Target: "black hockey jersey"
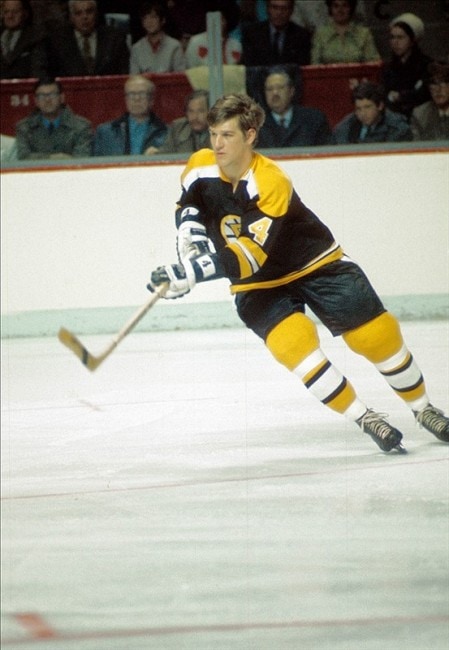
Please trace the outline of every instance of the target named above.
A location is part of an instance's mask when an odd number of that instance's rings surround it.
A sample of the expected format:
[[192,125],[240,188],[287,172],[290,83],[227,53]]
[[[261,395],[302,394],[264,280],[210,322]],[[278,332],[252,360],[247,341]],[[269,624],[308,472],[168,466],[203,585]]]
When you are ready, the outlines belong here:
[[182,193],[176,214],[178,227],[186,214],[191,213],[206,227],[207,234],[214,246],[225,275],[231,280],[231,293],[255,289],[270,288],[286,284],[314,271],[318,268],[342,257],[343,252],[330,231],[311,210],[303,204],[293,187],[290,179],[275,162],[258,153],[254,153],[251,166],[240,180],[234,192],[231,182],[223,174],[216,163],[213,151],[209,149],[202,149],[191,156],[182,175]]

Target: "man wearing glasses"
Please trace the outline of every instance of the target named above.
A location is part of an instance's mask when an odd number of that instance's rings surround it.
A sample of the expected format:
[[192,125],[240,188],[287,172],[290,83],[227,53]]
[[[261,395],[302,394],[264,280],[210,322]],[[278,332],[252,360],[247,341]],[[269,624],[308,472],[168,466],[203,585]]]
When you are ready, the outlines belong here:
[[156,116],[153,110],[155,91],[155,87],[152,81],[141,75],[132,75],[126,80],[124,89],[125,95],[126,112],[116,119],[99,125],[96,131],[94,141],[94,156],[136,155],[143,154],[148,150],[161,147],[165,140],[168,130],[166,124]]
[[93,133],[91,123],[83,117],[74,114],[70,108],[65,104],[65,97],[60,83],[53,78],[38,80],[34,90],[35,109],[31,115],[19,122],[16,127],[17,153],[19,159],[50,159],[80,157],[89,157],[92,153],[92,145]]

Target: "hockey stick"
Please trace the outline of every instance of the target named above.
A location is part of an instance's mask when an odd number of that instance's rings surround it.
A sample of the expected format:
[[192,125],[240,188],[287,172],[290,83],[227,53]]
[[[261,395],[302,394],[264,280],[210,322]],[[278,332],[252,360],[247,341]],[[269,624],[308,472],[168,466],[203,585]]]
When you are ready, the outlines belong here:
[[65,328],[60,328],[58,335],[59,341],[72,351],[90,371],[95,371],[98,367],[112,352],[117,346],[136,325],[157,301],[164,295],[168,288],[168,282],[160,285],[145,304],[137,311],[114,337],[110,343],[102,353],[97,356],[92,355],[74,334]]

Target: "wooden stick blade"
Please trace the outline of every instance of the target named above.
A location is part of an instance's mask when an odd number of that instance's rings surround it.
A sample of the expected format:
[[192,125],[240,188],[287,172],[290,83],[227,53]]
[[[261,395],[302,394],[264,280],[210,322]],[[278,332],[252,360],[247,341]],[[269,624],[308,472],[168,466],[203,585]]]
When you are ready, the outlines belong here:
[[104,360],[105,356],[96,357],[92,355],[75,335],[65,328],[60,328],[58,335],[60,342],[73,352],[90,371],[94,371],[100,364]]

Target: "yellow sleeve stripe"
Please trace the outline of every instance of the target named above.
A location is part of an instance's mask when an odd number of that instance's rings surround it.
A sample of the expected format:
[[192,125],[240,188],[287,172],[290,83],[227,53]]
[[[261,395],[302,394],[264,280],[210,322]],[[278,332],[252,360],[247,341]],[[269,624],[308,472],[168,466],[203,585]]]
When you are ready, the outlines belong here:
[[228,246],[238,258],[240,270],[240,276],[242,279],[250,276],[257,272],[267,259],[267,255],[260,246],[249,238],[243,236]]
[[240,272],[240,277],[243,279],[251,276],[254,272],[251,264],[244,252],[236,242],[229,245],[229,249],[234,253],[237,258],[239,266]]

